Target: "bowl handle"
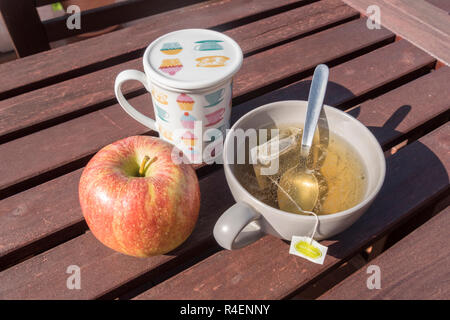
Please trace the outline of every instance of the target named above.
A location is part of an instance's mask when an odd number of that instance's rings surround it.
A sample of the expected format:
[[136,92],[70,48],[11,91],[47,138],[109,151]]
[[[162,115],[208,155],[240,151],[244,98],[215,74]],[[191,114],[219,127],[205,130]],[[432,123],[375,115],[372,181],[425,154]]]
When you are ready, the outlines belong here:
[[[261,215],[250,206],[242,202],[238,202],[223,213],[218,220],[215,225],[213,233],[216,240],[223,248],[230,250],[238,249],[246,246],[254,242],[263,236],[264,234],[258,224],[254,224],[247,226],[252,222],[260,219]],[[243,230],[246,226],[250,227],[246,230]]]

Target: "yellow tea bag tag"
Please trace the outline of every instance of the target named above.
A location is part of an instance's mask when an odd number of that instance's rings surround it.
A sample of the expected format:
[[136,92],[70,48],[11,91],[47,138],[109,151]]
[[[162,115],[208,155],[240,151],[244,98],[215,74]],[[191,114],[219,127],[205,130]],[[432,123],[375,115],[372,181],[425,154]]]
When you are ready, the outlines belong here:
[[302,257],[314,263],[322,265],[324,261],[327,251],[327,247],[320,244],[314,240],[309,237],[303,236],[302,237],[298,236],[293,236],[291,242],[289,253],[295,255]]

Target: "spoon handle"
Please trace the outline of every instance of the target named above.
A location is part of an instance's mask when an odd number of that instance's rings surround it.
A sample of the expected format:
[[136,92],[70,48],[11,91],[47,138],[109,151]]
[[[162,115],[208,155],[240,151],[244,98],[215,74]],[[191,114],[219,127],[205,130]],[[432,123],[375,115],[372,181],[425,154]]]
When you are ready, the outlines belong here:
[[301,152],[302,156],[307,157],[309,154],[319,117],[322,108],[328,82],[329,70],[327,66],[323,64],[319,64],[315,69],[310,89],[308,101],[306,117],[305,122],[305,126],[302,138]]

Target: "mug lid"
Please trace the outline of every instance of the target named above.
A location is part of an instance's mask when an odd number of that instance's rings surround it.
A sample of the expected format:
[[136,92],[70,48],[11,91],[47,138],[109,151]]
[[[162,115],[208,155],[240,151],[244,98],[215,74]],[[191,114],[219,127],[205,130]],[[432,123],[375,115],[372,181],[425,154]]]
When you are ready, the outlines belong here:
[[153,41],[146,50],[144,57],[144,67],[151,80],[162,85],[176,89],[189,90],[207,88],[218,84],[235,74],[239,69],[242,63],[243,57],[242,51],[238,44],[232,39],[224,34],[215,31],[203,29],[185,29],[166,34]]

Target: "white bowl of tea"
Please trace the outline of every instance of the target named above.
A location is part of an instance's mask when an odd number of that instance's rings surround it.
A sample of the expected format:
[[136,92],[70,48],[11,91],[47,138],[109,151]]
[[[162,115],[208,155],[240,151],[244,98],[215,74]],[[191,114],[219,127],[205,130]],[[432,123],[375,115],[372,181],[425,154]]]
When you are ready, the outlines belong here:
[[316,175],[319,185],[319,196],[313,211],[315,215],[297,210],[282,211],[278,203],[279,191],[279,180],[283,173],[299,163],[301,135],[306,113],[307,101],[281,101],[262,106],[251,111],[238,120],[229,131],[224,143],[223,155],[226,180],[237,203],[224,212],[215,225],[214,235],[218,243],[227,249],[236,249],[250,244],[265,234],[271,234],[282,239],[291,240],[292,236],[310,236],[314,229],[318,217],[319,222],[314,237],[317,240],[328,238],[343,231],[355,222],[369,207],[383,185],[386,170],[384,154],[380,145],[368,128],[347,113],[329,106],[324,106],[308,160],[309,169]]

